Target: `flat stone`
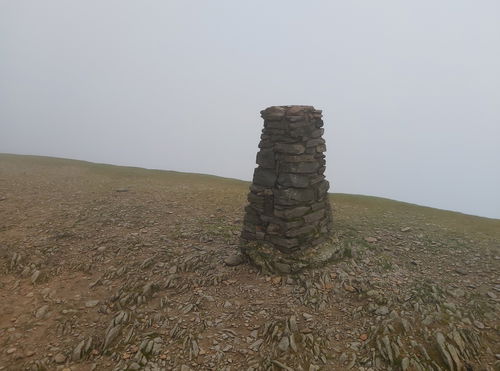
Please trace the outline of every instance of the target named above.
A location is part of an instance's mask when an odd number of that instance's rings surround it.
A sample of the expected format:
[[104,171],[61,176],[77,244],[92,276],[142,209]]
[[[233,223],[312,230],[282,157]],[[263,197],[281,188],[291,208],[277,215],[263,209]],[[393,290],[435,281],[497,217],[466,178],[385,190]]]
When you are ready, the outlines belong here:
[[35,318],[40,319],[44,318],[48,312],[49,306],[47,305],[45,305],[41,307],[35,312]]
[[280,224],[282,227],[282,231],[287,231],[289,230],[298,228],[304,225],[304,223],[305,223],[303,219],[299,219],[299,220],[290,221],[288,222],[284,222]]
[[302,235],[307,234],[311,232],[315,229],[315,225],[307,224],[297,229],[290,230],[286,232],[286,236],[289,237],[297,237]]
[[248,347],[255,352],[257,352],[259,349],[261,345],[264,341],[263,339],[259,339],[257,340]]
[[85,302],[85,305],[87,308],[91,308],[97,306],[99,304],[99,300],[90,300]]
[[287,188],[275,190],[275,202],[279,205],[293,205],[298,203],[296,202],[304,202],[313,201],[315,198],[315,192],[311,189],[303,189]]
[[285,108],[278,106],[271,106],[262,111],[261,112],[262,117],[266,120],[280,120],[285,117]]
[[284,263],[276,262],[273,265],[276,270],[278,273],[287,274],[291,272],[291,268],[290,265]]
[[316,160],[313,155],[307,154],[304,154],[300,155],[283,155],[278,159],[283,162],[293,162],[291,163],[300,162],[312,162],[316,161]]
[[321,165],[317,162],[300,162],[298,163],[286,163],[282,164],[281,171],[289,173],[315,173],[319,169]]
[[449,368],[450,370],[454,370],[453,363],[451,356],[448,352],[446,348],[446,343],[444,335],[440,332],[436,332],[436,340],[438,347],[438,349],[443,359],[443,360]]
[[325,144],[325,140],[321,138],[317,138],[319,139],[312,139],[307,141],[306,143],[306,147],[314,147],[319,145],[323,145]]
[[481,322],[477,320],[473,320],[475,321],[473,322],[476,328],[477,327],[479,329],[484,329],[485,327],[485,325]]
[[261,149],[257,154],[256,163],[262,167],[265,168],[274,168],[275,166],[275,158],[274,151],[271,149]]
[[278,183],[283,186],[287,187],[304,188],[308,187],[310,182],[310,176],[288,173],[281,173],[278,177]]
[[385,315],[389,314],[389,310],[387,306],[381,306],[380,307],[379,306],[375,312],[377,315]]
[[275,183],[277,178],[276,174],[273,170],[260,168],[256,168],[254,172],[253,183],[266,187],[273,187]]
[[66,360],[66,356],[61,353],[59,353],[55,355],[54,358],[55,363],[59,364],[63,364]]
[[330,186],[328,181],[327,180],[323,180],[315,185],[319,196],[322,196],[327,194]]
[[274,211],[274,215],[286,219],[292,219],[300,217],[306,214],[310,209],[310,207],[304,206],[300,206],[296,207],[287,209],[275,209]]
[[289,249],[291,249],[298,246],[299,245],[299,241],[295,238],[284,238],[271,236],[269,240],[274,244]]
[[322,128],[318,129],[317,129],[310,134],[311,138],[317,138],[321,137],[324,133],[324,129]]
[[240,254],[232,254],[224,259],[224,263],[228,266],[237,266],[243,263],[244,261],[244,259],[242,255]]
[[321,145],[316,146],[316,152],[318,153],[322,153],[327,151],[326,145],[323,144]]
[[299,105],[296,105],[289,107],[286,112],[286,114],[291,116],[301,114],[303,114],[304,111],[314,111],[314,107],[313,106]]
[[279,342],[277,346],[280,351],[283,352],[287,352],[289,348],[290,342],[288,336],[283,336]]
[[300,116],[300,115],[298,116],[290,116],[286,117],[286,120],[291,123],[302,122],[306,122],[308,124],[305,120],[305,116]]
[[327,205],[326,202],[322,201],[324,202],[318,202],[311,205],[311,209],[312,211],[316,211],[324,208],[328,206]]
[[299,128],[295,129],[290,132],[290,136],[295,137],[303,137],[307,138],[309,137],[313,137],[313,135],[318,129],[311,125],[312,126],[306,126]]
[[304,219],[306,223],[312,223],[316,222],[320,220],[324,217],[325,213],[325,210],[323,209],[304,215]]
[[31,277],[31,281],[33,285],[34,284],[37,283],[40,279],[41,275],[41,271],[37,270],[35,270]]
[[288,129],[288,123],[285,121],[266,121],[265,124],[265,128],[268,129],[266,132],[266,133],[270,132],[268,130],[280,130],[284,131],[284,130]]
[[290,123],[289,124],[289,129],[296,129],[306,127],[315,126],[314,124],[305,120],[304,116],[295,116],[291,117],[287,117],[287,119]]
[[274,146],[274,150],[277,152],[289,154],[294,155],[299,155],[305,152],[305,146],[301,144],[278,143],[277,143]]

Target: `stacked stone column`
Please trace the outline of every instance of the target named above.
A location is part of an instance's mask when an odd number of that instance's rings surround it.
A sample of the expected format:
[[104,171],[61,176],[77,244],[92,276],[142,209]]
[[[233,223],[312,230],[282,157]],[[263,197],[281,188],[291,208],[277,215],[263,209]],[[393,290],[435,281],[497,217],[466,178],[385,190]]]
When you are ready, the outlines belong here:
[[330,235],[332,222],[331,210],[327,192],[330,186],[324,175],[326,162],[324,153],[326,149],[325,142],[322,136],[324,131],[321,111],[309,106],[274,106],[261,111],[264,123],[257,159],[258,166],[254,172],[253,180],[248,197],[249,204],[245,209],[244,227],[242,233],[242,250],[255,262],[257,255],[265,259],[280,260],[296,256],[303,257],[305,252],[327,241]]

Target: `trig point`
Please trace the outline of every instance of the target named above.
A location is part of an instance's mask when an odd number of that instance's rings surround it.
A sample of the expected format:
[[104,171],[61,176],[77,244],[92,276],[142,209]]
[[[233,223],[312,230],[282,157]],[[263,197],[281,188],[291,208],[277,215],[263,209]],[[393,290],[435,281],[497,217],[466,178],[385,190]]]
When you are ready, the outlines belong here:
[[287,273],[295,272],[310,266],[316,266],[334,257],[337,251],[331,239],[332,217],[328,196],[329,182],[324,178],[326,148],[323,133],[322,111],[310,106],[273,106],[261,111],[264,123],[256,161],[259,166],[255,169],[248,200],[241,239],[241,251],[256,265],[265,271]]

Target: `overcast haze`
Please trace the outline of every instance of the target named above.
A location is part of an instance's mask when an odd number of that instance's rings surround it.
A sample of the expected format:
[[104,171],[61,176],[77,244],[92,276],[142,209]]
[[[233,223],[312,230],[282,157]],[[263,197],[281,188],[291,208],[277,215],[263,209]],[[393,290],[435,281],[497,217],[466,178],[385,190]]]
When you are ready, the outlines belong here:
[[309,104],[323,110],[327,148],[327,176],[335,192],[373,195],[500,219],[500,1],[488,1],[236,1],[0,1],[0,152],[64,157],[106,163],[212,174],[249,180],[253,173],[258,141],[263,122],[258,111],[270,105]]

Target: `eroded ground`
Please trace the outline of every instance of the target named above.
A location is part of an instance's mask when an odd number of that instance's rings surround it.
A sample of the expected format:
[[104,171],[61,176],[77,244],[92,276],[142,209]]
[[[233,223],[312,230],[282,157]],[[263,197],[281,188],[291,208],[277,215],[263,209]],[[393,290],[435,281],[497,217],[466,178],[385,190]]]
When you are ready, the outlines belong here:
[[445,370],[450,369],[493,370],[500,355],[499,317],[500,277],[500,222],[369,197],[342,195],[333,196],[336,237],[344,252],[344,258],[320,269],[289,276],[264,276],[245,263],[231,268],[223,260],[236,252],[248,183],[206,176],[116,167],[48,158],[0,155],[0,370],[342,370]]

